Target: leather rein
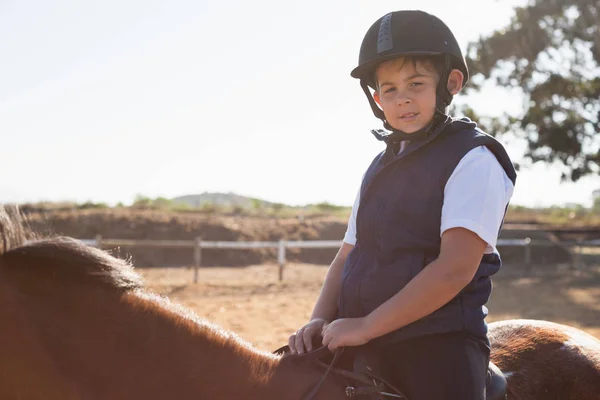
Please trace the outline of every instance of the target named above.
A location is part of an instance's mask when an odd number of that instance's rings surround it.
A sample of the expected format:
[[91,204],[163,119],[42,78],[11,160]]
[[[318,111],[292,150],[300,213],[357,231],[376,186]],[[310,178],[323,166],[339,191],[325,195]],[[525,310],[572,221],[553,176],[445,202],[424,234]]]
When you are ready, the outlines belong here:
[[[330,363],[328,364],[319,359],[320,356],[330,353],[329,349],[325,346],[299,357],[307,357],[319,367],[325,369],[324,374],[314,387],[306,394],[302,398],[302,400],[313,400],[323,385],[327,377],[331,374],[343,377],[353,382],[354,384],[346,383],[345,393],[346,397],[350,399],[362,396],[372,396],[379,399],[387,398],[409,400],[405,395],[392,385],[383,379],[367,372],[358,373],[335,367],[345,348],[340,348],[336,350]],[[289,352],[289,346],[284,346],[274,352],[275,354],[284,355]]]

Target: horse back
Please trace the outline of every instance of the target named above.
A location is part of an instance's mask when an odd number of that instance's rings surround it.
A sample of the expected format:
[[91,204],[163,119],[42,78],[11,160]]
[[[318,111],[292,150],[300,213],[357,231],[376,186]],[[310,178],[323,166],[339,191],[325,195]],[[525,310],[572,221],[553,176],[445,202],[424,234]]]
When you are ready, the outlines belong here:
[[537,400],[553,398],[565,400],[577,399],[582,400],[600,399],[600,341],[592,336],[576,328],[544,321],[528,320],[509,320],[489,323],[489,336],[492,348],[491,359],[502,370],[508,381],[508,398]]

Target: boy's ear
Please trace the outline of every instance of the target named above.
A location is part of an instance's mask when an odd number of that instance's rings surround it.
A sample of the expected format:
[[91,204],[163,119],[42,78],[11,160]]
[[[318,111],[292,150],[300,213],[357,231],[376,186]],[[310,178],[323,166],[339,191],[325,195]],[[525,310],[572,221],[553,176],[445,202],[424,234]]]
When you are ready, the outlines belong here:
[[449,92],[454,95],[460,92],[462,88],[464,80],[464,76],[462,72],[457,69],[453,69],[449,74],[447,87]]
[[373,96],[374,99],[377,104],[381,107],[381,102],[380,97],[378,91],[374,91]]

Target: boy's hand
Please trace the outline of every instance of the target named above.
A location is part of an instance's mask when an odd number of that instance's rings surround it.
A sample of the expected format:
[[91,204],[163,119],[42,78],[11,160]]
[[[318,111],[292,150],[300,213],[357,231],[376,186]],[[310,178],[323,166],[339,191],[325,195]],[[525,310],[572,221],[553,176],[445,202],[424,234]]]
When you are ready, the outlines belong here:
[[306,351],[309,352],[313,350],[312,345],[313,338],[317,337],[322,333],[323,326],[327,324],[327,321],[321,318],[315,318],[302,327],[295,333],[289,337],[288,342],[289,347],[292,354],[302,354]]
[[369,340],[365,318],[343,318],[324,325],[322,331],[323,341],[323,345],[328,346],[329,350],[333,352],[336,348],[346,346],[358,346],[367,343]]

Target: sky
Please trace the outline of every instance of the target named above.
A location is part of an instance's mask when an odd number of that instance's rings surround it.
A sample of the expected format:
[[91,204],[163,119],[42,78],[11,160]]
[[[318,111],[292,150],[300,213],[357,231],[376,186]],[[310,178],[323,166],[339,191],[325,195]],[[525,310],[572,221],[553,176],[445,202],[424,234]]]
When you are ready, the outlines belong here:
[[[294,205],[323,202],[351,206],[366,168],[383,146],[369,132],[382,124],[373,116],[357,81],[348,75],[357,63],[359,46],[369,25],[389,11],[414,8],[417,3],[404,1],[306,0],[301,2],[258,0],[203,1],[105,0],[101,2],[44,0],[0,0],[0,202],[71,201],[84,202],[131,203],[137,195],[168,198],[205,192],[231,192]],[[522,0],[420,0],[417,7],[441,17],[453,31],[464,51],[469,42],[506,25]],[[543,165],[535,165],[520,172],[512,203],[537,207],[570,203],[591,204],[591,192],[600,187],[598,176],[583,179],[576,184],[559,185],[560,170]],[[482,113],[519,112],[520,102],[505,90],[489,87],[481,94],[461,99]],[[523,145],[507,139],[506,148],[515,161],[520,161]]]

